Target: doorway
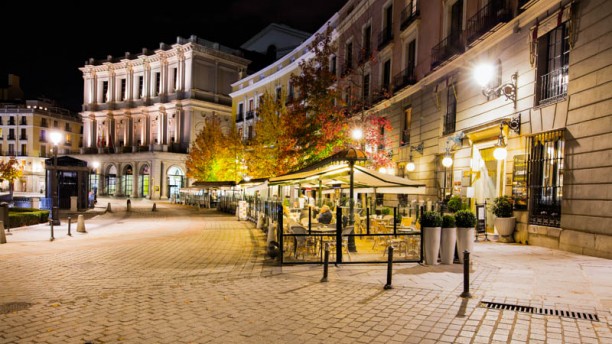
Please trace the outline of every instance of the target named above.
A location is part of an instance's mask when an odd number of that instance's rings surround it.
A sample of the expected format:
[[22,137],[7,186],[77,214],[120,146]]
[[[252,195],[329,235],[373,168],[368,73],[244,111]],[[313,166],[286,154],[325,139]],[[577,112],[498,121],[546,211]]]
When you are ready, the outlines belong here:
[[494,158],[493,153],[495,147],[493,142],[482,144],[473,146],[472,161],[471,160],[472,177],[471,184],[474,190],[474,201],[478,204],[486,204],[486,231],[489,233],[494,233],[494,225],[493,227],[494,216],[491,209],[495,198],[501,196],[504,185],[505,161],[499,161]]

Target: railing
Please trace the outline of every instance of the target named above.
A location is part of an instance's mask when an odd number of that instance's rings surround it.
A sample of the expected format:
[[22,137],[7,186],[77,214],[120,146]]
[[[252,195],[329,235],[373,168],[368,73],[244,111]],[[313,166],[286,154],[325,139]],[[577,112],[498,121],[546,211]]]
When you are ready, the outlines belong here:
[[244,119],[244,114],[242,113],[238,113],[237,116],[236,120],[237,124],[238,122],[242,122]]
[[405,29],[420,16],[420,3],[416,0],[411,0],[406,7],[402,10],[401,14],[400,23],[401,23],[400,28],[402,31]]
[[16,139],[15,135],[9,135],[7,138],[7,140],[16,140]]
[[435,46],[432,49],[431,58],[432,56],[432,69],[442,64],[443,62],[456,55],[460,55],[464,51],[464,47],[462,43],[461,33],[457,32],[452,32],[451,34],[443,39]]
[[15,125],[16,123],[14,119],[10,119],[8,122],[8,125]]
[[413,64],[399,73],[394,77],[394,90],[399,90],[406,86],[410,85],[414,85],[416,82],[415,68]]
[[255,115],[255,111],[254,110],[250,110],[246,112],[246,120],[253,119]]
[[20,125],[27,125],[27,123],[26,118],[22,118],[20,122]]
[[568,79],[568,66],[565,66],[540,77],[540,90],[539,105],[543,105],[549,103],[557,101],[559,99],[563,98],[567,95]]
[[393,37],[392,27],[390,23],[389,26],[383,28],[383,30],[379,33],[378,40],[378,50],[381,50],[388,44],[392,41],[394,36]]
[[470,45],[499,24],[507,22],[512,19],[512,11],[505,5],[506,1],[502,0],[492,0],[484,6],[473,16],[467,21],[467,27],[465,32],[467,44]]
[[27,140],[27,135],[20,135],[19,139],[22,140]]

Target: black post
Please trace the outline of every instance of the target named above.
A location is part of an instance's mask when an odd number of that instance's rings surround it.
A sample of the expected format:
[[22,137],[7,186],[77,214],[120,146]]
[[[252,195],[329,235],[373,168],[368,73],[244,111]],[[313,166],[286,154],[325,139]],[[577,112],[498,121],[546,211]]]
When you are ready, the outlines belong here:
[[54,221],[52,220],[49,221],[50,225],[50,235],[51,233],[50,241],[53,241],[55,239],[54,236]]
[[384,287],[385,291],[387,289],[392,289],[392,275],[393,261],[393,257],[394,247],[391,245],[389,245],[388,250],[388,256],[387,277],[387,282],[385,286]]
[[467,250],[463,251],[464,257],[464,285],[464,289],[461,295],[459,296],[466,298],[470,298],[472,297],[469,291],[469,261],[470,252]]
[[71,236],[71,217],[68,217],[68,236]]
[[321,280],[321,282],[328,282],[328,268],[330,251],[329,247],[329,243],[325,243],[324,265],[323,277]]

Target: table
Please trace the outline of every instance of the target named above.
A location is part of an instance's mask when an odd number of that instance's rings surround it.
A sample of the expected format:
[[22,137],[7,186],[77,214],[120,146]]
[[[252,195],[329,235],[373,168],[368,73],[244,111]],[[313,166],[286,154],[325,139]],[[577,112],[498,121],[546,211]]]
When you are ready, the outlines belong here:
[[335,223],[332,228],[330,225],[322,224],[317,224],[317,226],[313,223],[311,228],[311,232],[319,234],[319,240],[320,252],[321,260],[323,257],[323,238],[325,234],[329,235],[336,232]]

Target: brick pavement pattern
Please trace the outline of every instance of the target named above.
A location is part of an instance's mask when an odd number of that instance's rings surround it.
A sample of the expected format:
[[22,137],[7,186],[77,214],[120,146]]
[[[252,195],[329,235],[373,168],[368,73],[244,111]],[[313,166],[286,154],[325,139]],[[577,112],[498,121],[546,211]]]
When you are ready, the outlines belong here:
[[[398,264],[394,265],[393,288],[385,291],[386,265],[345,265],[330,268],[329,282],[321,283],[322,267],[318,265],[280,267],[265,257],[265,235],[250,222],[236,221],[235,217],[207,210],[160,202],[152,213],[150,201],[133,201],[132,212],[126,213],[124,204],[113,200],[112,212],[86,219],[87,234],[75,233],[70,238],[66,234],[66,222],[56,228],[56,240],[49,242],[49,226],[41,225],[14,229],[4,245],[0,245],[0,343],[612,343],[612,261],[530,246],[493,243],[476,243],[473,259],[470,300],[459,297],[463,289],[462,265],[423,266],[416,264]],[[481,306],[480,301],[488,301],[596,313],[599,321],[489,309]]]

